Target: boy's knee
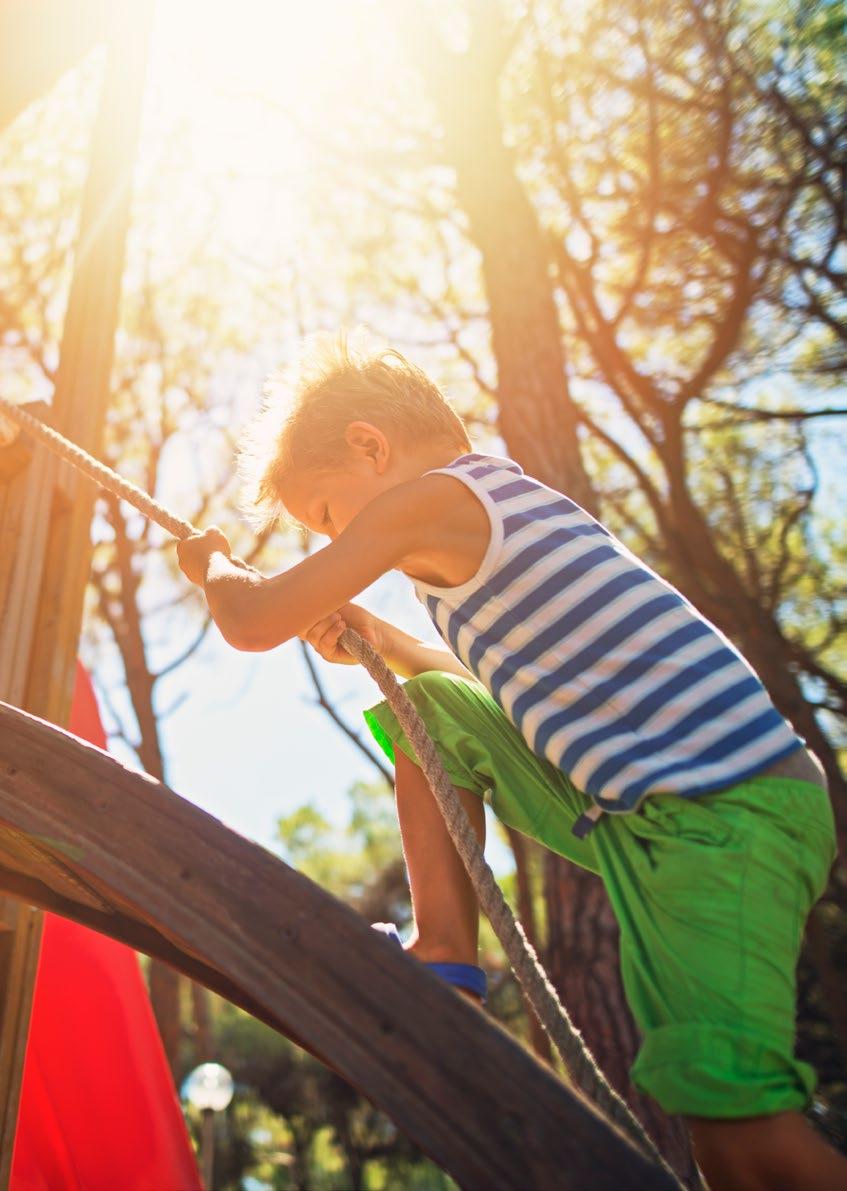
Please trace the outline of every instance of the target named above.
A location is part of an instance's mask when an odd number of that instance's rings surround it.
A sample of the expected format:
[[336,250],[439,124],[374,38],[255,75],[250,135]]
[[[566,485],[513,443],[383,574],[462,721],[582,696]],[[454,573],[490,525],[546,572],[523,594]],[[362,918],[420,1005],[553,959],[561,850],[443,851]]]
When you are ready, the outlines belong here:
[[693,1143],[694,1155],[713,1191],[727,1191],[742,1187],[751,1191],[769,1191],[777,1186],[787,1191],[811,1191],[821,1189],[847,1188],[847,1162],[818,1136],[800,1113],[787,1112],[768,1116],[726,1120],[687,1117],[686,1121]]
[[[762,1142],[754,1120],[714,1120],[687,1116],[686,1123],[691,1137],[695,1159],[715,1191],[737,1187],[749,1188],[749,1191],[764,1191],[769,1185],[763,1161]],[[766,1123],[763,1133],[768,1134],[769,1130]]]

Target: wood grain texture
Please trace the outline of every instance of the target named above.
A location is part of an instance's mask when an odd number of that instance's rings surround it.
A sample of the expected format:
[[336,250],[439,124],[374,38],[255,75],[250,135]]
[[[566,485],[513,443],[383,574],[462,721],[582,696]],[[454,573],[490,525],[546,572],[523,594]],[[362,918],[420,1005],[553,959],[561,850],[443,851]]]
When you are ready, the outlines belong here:
[[243,1006],[323,1059],[390,1115],[407,1134],[466,1188],[566,1188],[616,1191],[674,1186],[668,1175],[654,1168],[582,1101],[484,1015],[375,932],[359,916],[259,846],[249,842],[162,785],[65,732],[3,703],[0,708],[0,888],[87,924],[161,958]]
[[[37,969],[44,915],[33,906],[4,899],[2,910],[2,929],[0,933],[0,1012],[7,1027],[0,1032],[0,1081],[6,1092],[5,1106],[17,1106],[21,1090],[31,1007],[31,993]],[[9,1162],[3,1156],[12,1154],[17,1119],[16,1113],[6,1107],[0,1116],[0,1157],[8,1168]],[[0,1174],[5,1178],[8,1172],[4,1170]]]

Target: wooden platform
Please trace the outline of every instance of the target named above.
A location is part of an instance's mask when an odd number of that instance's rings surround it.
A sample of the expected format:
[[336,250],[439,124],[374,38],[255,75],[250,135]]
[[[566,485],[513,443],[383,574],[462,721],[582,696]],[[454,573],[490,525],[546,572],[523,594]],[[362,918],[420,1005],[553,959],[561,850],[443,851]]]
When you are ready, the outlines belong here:
[[80,922],[173,965],[301,1044],[354,1084],[464,1187],[612,1191],[673,1187],[668,1175],[652,1166],[576,1096],[488,1018],[377,933],[354,912],[273,856],[155,781],[63,731],[0,702],[0,891]]

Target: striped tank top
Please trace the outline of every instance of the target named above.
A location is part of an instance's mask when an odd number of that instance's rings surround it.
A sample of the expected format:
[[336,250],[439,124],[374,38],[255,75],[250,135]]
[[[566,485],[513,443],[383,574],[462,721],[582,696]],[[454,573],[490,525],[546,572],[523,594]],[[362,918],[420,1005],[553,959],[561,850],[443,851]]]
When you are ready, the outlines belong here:
[[689,797],[733,785],[802,747],[802,741],[775,708],[758,677],[728,639],[671,586],[629,552],[625,546],[573,501],[528,476],[512,460],[468,453],[437,472],[456,478],[473,492],[490,517],[490,542],[476,575],[459,587],[441,588],[415,581],[417,592],[442,638],[468,669],[486,686],[533,752],[555,764],[604,811],[633,811],[649,793],[673,793]]

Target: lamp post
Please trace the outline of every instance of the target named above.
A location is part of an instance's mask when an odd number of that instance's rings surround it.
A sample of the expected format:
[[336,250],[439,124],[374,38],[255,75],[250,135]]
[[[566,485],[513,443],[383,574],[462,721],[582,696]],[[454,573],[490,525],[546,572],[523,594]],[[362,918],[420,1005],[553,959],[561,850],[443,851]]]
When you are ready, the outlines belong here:
[[220,1064],[208,1062],[198,1066],[187,1076],[182,1089],[183,1096],[202,1113],[202,1127],[200,1153],[202,1180],[207,1191],[213,1191],[214,1161],[214,1114],[227,1108],[233,1098],[234,1086],[230,1072]]

